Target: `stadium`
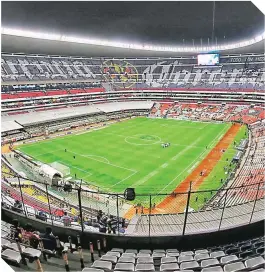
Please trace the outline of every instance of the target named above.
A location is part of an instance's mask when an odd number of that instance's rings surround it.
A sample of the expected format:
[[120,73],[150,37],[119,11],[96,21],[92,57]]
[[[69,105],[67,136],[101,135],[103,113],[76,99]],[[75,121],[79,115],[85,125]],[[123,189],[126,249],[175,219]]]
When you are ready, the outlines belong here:
[[[6,3],[2,6],[1,103],[1,258],[15,271],[77,271],[92,272],[115,271],[187,271],[210,272],[265,271],[264,239],[265,107],[264,15],[250,2],[209,2],[194,3],[193,12],[185,2],[154,2],[151,8],[147,2],[128,2],[105,4],[93,2],[50,3],[49,7],[40,2]],[[164,8],[164,15],[156,19],[156,15],[160,8]],[[149,15],[138,11],[146,7],[151,10]],[[89,24],[92,32],[86,32],[85,24]],[[79,23],[70,18],[65,21],[66,15],[73,16]],[[173,32],[177,39],[168,40]],[[178,14],[176,21],[172,20],[172,14]],[[24,21],[23,12],[30,13]],[[254,15],[245,18],[245,13]],[[240,25],[236,18],[242,18]]]

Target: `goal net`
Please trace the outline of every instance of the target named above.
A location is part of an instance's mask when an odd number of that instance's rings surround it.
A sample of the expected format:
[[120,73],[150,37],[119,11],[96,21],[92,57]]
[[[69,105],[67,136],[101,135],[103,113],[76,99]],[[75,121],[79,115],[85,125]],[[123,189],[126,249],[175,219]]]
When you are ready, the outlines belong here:
[[51,168],[52,167],[63,174],[63,177],[66,177],[70,175],[70,168],[67,166],[61,163],[57,162],[52,162],[54,163],[50,163]]

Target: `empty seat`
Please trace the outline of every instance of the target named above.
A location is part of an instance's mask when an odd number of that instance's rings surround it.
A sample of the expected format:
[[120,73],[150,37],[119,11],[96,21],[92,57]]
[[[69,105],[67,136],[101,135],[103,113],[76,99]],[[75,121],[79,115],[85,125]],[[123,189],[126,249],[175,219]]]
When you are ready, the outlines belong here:
[[160,259],[165,256],[165,253],[159,252],[154,252],[152,255],[153,258],[156,259]]
[[118,258],[120,257],[120,253],[119,252],[109,251],[105,254],[108,255],[114,256]]
[[216,259],[205,259],[207,260],[202,260],[201,263],[201,267],[204,268],[212,266],[216,266],[219,265],[219,261]]
[[118,262],[115,266],[114,270],[117,271],[134,271],[134,264],[132,263],[122,263]]
[[230,256],[225,256],[221,258],[220,263],[224,265],[224,264],[228,264],[228,263],[237,261],[238,259],[239,258],[235,255],[228,255]]
[[194,255],[193,251],[182,251],[180,254],[180,256],[189,255]]
[[204,259],[209,259],[210,258],[208,253],[202,253],[204,254],[199,254],[194,256],[194,260],[199,261],[206,260]]
[[265,272],[265,269],[263,268],[258,268],[260,269],[251,270],[251,272]]
[[180,263],[189,261],[193,261],[194,260],[193,256],[189,255],[183,255],[185,256],[181,256],[178,258],[178,262]]
[[226,254],[233,254],[239,252],[239,249],[236,247],[232,247],[234,248],[230,248],[226,250],[225,251]]
[[126,249],[125,253],[132,253],[137,254],[138,252],[138,250],[134,249]]
[[136,258],[145,257],[150,257],[150,254],[148,253],[138,253],[136,257]]
[[168,249],[167,248],[166,253],[173,253],[178,252],[176,253],[180,252],[176,249]]
[[31,248],[27,248],[23,251],[23,255],[27,256],[28,257],[35,258],[39,258],[41,255],[41,251],[36,249]]
[[241,251],[246,251],[252,248],[252,247],[251,243],[250,245],[242,245],[240,248]]
[[163,257],[161,260],[161,264],[172,263],[177,263],[177,258],[175,257]]
[[[15,251],[19,251],[17,243],[12,243],[8,245],[8,248],[14,250]],[[22,251],[24,251],[25,247],[26,246],[20,245]]]
[[179,269],[179,265],[176,263],[164,263],[166,264],[161,264],[160,269],[160,271],[174,271]]
[[1,257],[5,260],[6,260],[19,264],[21,260],[21,256],[19,252],[9,249],[4,250],[1,254]]
[[239,254],[239,257],[244,259],[250,256],[253,256],[253,254],[252,250],[248,250],[248,251],[243,252]]
[[121,255],[124,251],[124,250],[120,248],[112,248],[111,251],[114,252],[119,252]]
[[260,255],[259,257],[251,258],[245,261],[245,266],[250,269],[260,268],[264,267],[265,263],[265,261]]
[[166,257],[179,257],[179,253],[177,252],[168,252],[166,255]]
[[1,245],[2,247],[6,247],[10,245],[12,243],[6,239],[2,238],[1,239]]
[[148,271],[152,272],[150,271],[155,271],[155,268],[153,264],[141,263],[139,264],[137,264],[135,268],[135,271]]
[[200,267],[197,261],[193,261],[189,262],[184,262],[180,264],[180,268],[181,270],[192,269],[194,270],[200,268]]
[[121,257],[129,257],[136,258],[136,254],[134,253],[125,253],[127,252],[123,253]]
[[135,261],[135,258],[133,257],[129,257],[123,256],[119,258],[118,261],[118,262],[125,263],[133,263],[134,265]]
[[224,267],[224,272],[233,272],[244,271],[246,270],[245,268],[245,264],[244,266],[243,262],[233,262],[235,263],[226,264]]
[[223,268],[220,266],[216,266],[214,267],[203,268],[201,271],[202,272],[223,272]]
[[163,249],[155,249],[154,248],[153,253],[165,253],[165,250]]
[[200,249],[202,250],[197,250],[195,251],[195,255],[200,254],[204,254],[208,253],[208,250],[206,249]]
[[138,252],[141,253],[148,254],[152,254],[152,251],[149,249],[142,249]]
[[91,267],[94,268],[102,269],[105,270],[110,271],[112,268],[112,263],[108,261],[96,260]]
[[104,270],[93,268],[85,268],[81,271],[84,272],[104,272]]
[[225,256],[225,255],[224,251],[217,251],[210,253],[210,257],[213,258],[220,258]]
[[153,258],[151,257],[140,257],[137,259],[137,263],[149,263],[153,264]]
[[108,255],[103,255],[100,259],[100,260],[105,261],[111,262],[112,264],[116,264],[117,262],[117,257],[116,256]]

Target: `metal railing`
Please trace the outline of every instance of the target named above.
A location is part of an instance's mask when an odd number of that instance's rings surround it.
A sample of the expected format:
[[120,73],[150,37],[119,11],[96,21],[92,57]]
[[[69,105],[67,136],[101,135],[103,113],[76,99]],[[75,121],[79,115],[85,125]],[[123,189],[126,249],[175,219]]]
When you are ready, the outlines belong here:
[[[187,192],[183,192],[167,194],[136,194],[135,201],[126,201],[123,194],[87,190],[80,186],[72,187],[71,192],[65,192],[64,187],[59,185],[52,187],[44,183],[34,181],[9,173],[9,177],[1,181],[2,193],[1,198],[3,207],[21,213],[26,217],[39,219],[51,224],[78,229],[82,232],[87,231],[114,233],[118,235],[143,235],[148,236],[169,234],[167,233],[182,235],[197,232],[211,230],[217,231],[238,225],[248,224],[264,219],[264,206],[261,200],[264,196],[264,183],[262,182],[215,190],[193,191],[191,185]],[[107,220],[106,229],[102,225],[102,220],[98,221],[99,209],[102,213],[102,218]],[[70,224],[66,224],[64,220],[64,211],[72,218]],[[219,195],[214,202],[209,204],[213,195]]]

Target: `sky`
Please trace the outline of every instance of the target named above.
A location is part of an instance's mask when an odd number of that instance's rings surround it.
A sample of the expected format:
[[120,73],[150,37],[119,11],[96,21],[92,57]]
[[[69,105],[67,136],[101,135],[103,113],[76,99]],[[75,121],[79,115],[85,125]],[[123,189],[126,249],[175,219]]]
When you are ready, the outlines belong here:
[[[164,1],[158,2],[135,2],[88,1],[84,2],[72,1],[68,2],[18,1],[2,1],[2,26],[9,27],[16,27],[52,33],[68,34],[78,36],[94,36],[94,37],[114,40],[173,45],[177,43],[183,43],[183,39],[186,44],[191,43],[193,38],[197,45],[202,37],[204,42],[212,37],[213,17],[213,2],[183,2],[179,1],[171,2]],[[216,2],[215,9],[215,29],[214,33],[218,40],[233,41],[246,37],[251,37],[258,32],[264,30],[264,15],[250,2]]]

